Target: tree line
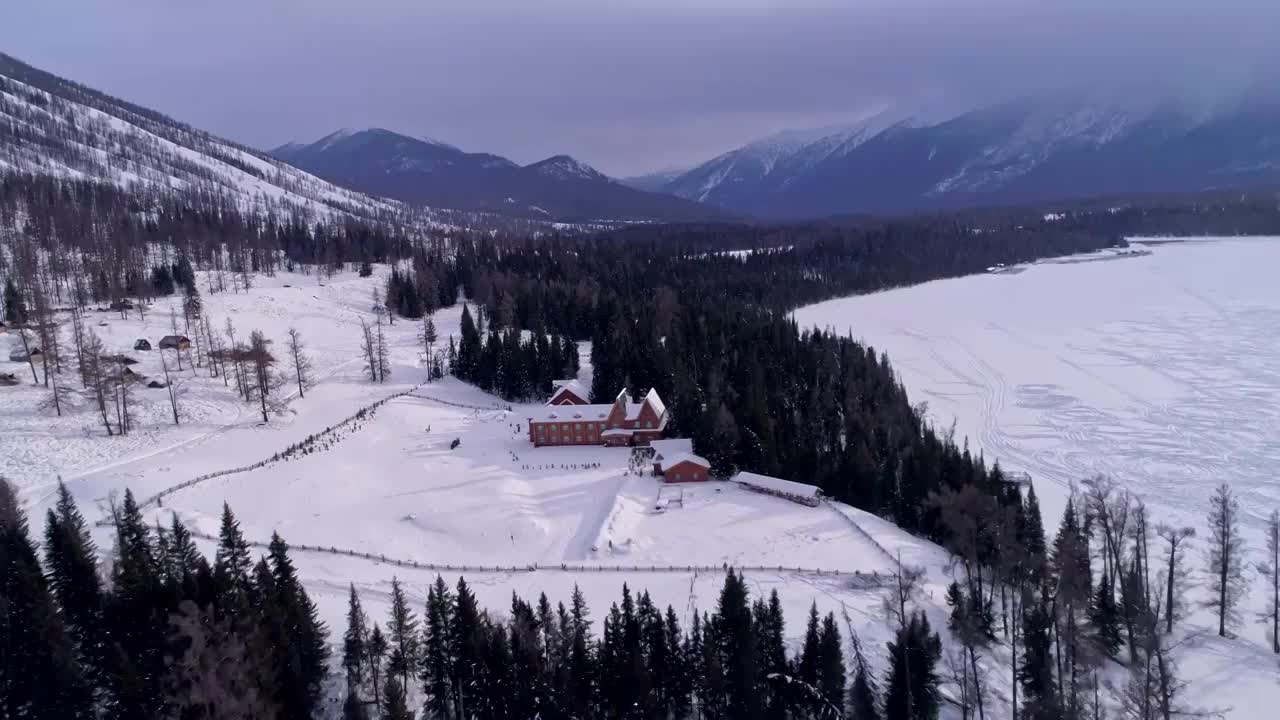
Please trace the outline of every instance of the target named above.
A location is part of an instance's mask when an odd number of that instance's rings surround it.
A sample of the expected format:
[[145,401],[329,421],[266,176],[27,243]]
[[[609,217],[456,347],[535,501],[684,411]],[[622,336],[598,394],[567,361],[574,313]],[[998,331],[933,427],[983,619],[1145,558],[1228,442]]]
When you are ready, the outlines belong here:
[[402,585],[394,579],[386,624],[369,620],[352,585],[346,630],[340,640],[340,663],[330,663],[330,634],[300,581],[284,540],[274,534],[266,555],[254,562],[234,514],[224,506],[214,562],[207,561],[176,514],[168,525],[147,526],[130,492],[113,510],[114,550],[106,572],[86,523],[63,484],[46,518],[42,554],[12,487],[0,480],[0,598],[7,641],[0,659],[0,713],[12,718],[312,718],[325,707],[333,665],[344,671],[343,718],[414,718],[841,718],[852,703],[889,718],[937,717],[940,641],[923,614],[913,612],[886,649],[888,672],[879,677],[853,634],[847,648],[836,617],[811,609],[801,649],[788,654],[779,595],[751,599],[744,577],[729,569],[713,613],[695,611],[686,630],[672,607],[660,609],[646,592],[633,593],[627,586],[597,624],[580,591],[553,607],[544,593],[534,605],[515,595],[505,616],[481,608],[463,577],[453,587],[437,576],[420,611],[409,606]]
[[544,400],[551,395],[554,380],[576,377],[580,363],[577,344],[571,340],[535,329],[526,339],[518,329],[509,327],[504,330],[491,326],[486,331],[485,322],[486,312],[480,306],[477,318],[473,318],[468,305],[463,306],[460,327],[460,340],[456,348],[451,337],[447,352],[447,364],[453,375],[510,401]]

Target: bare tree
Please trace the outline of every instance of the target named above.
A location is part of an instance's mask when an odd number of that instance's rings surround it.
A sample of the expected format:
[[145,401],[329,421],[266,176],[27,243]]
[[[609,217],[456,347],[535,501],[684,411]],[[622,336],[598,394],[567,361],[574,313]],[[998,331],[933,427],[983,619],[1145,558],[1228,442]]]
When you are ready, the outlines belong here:
[[1175,528],[1161,523],[1157,528],[1157,534],[1165,543],[1165,555],[1166,561],[1164,573],[1165,596],[1164,603],[1165,608],[1166,632],[1172,633],[1174,622],[1182,615],[1182,599],[1189,574],[1184,565],[1185,550],[1182,545],[1195,536],[1195,530],[1191,527]]
[[103,425],[110,437],[115,434],[108,414],[107,403],[109,397],[114,397],[115,392],[111,382],[109,370],[106,366],[107,362],[102,356],[103,350],[102,342],[93,331],[89,330],[85,337],[82,364],[82,373],[86,382],[86,390],[98,409]]
[[1239,505],[1228,484],[1224,483],[1219,486],[1210,502],[1209,522],[1211,537],[1208,552],[1207,574],[1211,577],[1213,594],[1206,606],[1215,610],[1218,616],[1219,626],[1218,634],[1225,638],[1228,628],[1239,622],[1238,606],[1247,588],[1244,559],[1246,549],[1239,529]]
[[252,393],[259,400],[264,423],[269,421],[269,409],[273,408],[272,393],[283,384],[280,379],[273,371],[275,360],[269,349],[271,341],[266,339],[261,331],[255,330],[251,332],[249,348],[243,353],[251,369]]
[[300,398],[305,397],[305,390],[313,387],[313,364],[310,358],[305,352],[305,345],[298,330],[291,326],[288,331],[288,351],[293,363],[296,381]]
[[430,368],[434,358],[433,346],[438,339],[437,331],[432,317],[429,312],[422,317],[422,329],[418,339],[423,343],[425,353],[425,357],[429,370],[429,377],[431,377]]
[[379,320],[376,330],[376,356],[378,372],[378,382],[385,383],[391,371],[389,352],[381,321]]
[[110,361],[108,372],[115,391],[113,397],[116,412],[117,430],[120,435],[127,435],[133,428],[133,419],[131,403],[131,389],[137,378],[124,361],[124,355],[116,355]]
[[180,376],[175,375],[171,375],[167,361],[163,349],[160,353],[165,384],[171,406],[173,420],[176,426],[180,424],[179,401],[180,394],[178,384]]
[[50,378],[50,397],[41,403],[42,409],[54,409],[59,418],[63,413],[63,406],[70,401],[71,389],[61,384],[61,375],[54,372]]
[[1280,512],[1273,510],[1268,519],[1265,535],[1266,539],[1266,559],[1258,565],[1258,571],[1267,580],[1269,593],[1266,611],[1259,615],[1260,621],[1270,623],[1273,653],[1280,654]]
[[28,329],[24,326],[18,328],[18,334],[31,372],[33,377],[33,383],[39,384],[39,378],[36,370],[34,357],[32,355],[34,349],[38,349],[32,345]]
[[246,375],[243,348],[237,341],[234,327],[230,317],[228,317],[225,326],[225,330],[229,343],[225,353],[231,360],[238,391],[247,402],[250,398],[250,385]]
[[362,318],[361,322],[362,336],[362,342],[361,349],[368,368],[371,375],[371,381],[377,382],[378,378],[378,362],[377,347],[372,330]]
[[78,306],[72,309],[72,334],[76,355],[77,366],[82,382],[82,387],[87,387],[88,384],[85,378],[83,370],[84,366],[83,348],[85,331],[82,312]]
[[[171,307],[170,309],[172,334],[176,337],[180,337],[178,326],[176,309]],[[175,348],[175,355],[177,359],[177,371],[182,372],[181,347],[180,341],[177,348]]]
[[899,552],[889,593],[882,599],[882,607],[886,617],[895,621],[900,629],[904,627],[910,616],[910,612],[921,593],[920,585],[925,572],[919,568],[903,566]]

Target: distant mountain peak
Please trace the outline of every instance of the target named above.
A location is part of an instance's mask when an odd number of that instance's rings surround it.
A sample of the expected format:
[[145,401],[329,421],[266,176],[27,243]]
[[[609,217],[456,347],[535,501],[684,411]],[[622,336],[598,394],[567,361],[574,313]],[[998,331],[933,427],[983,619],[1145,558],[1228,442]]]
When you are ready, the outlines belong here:
[[614,182],[587,164],[566,155],[557,155],[523,167],[497,155],[467,152],[434,139],[412,137],[377,128],[362,130],[345,129],[330,134],[309,145],[290,144],[276,150],[277,157],[334,182],[374,194],[437,207],[487,211],[543,220],[550,218],[569,220],[701,220],[724,217],[724,213],[675,196],[640,191]]
[[528,168],[537,172],[542,175],[560,179],[610,180],[605,176],[589,165],[578,160],[568,155],[560,154],[532,164]]
[[778,218],[798,218],[857,213],[894,213],[982,205],[1034,202],[1110,194],[1188,192],[1211,188],[1280,184],[1280,141],[1274,128],[1280,125],[1280,105],[1273,94],[1260,93],[1236,105],[1218,103],[1212,113],[1173,98],[1048,96],[1019,98],[961,111],[954,108],[919,112],[888,108],[845,126],[781,132],[721,155],[656,188],[730,210]]

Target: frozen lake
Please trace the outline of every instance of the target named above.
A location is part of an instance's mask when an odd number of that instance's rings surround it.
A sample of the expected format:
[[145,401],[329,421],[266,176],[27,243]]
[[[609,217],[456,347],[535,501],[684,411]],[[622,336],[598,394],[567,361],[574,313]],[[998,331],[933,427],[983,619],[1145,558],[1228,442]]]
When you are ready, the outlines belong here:
[[1030,472],[1045,504],[1051,533],[1071,483],[1107,473],[1145,499],[1157,519],[1202,526],[1209,496],[1221,481],[1231,482],[1248,517],[1248,542],[1259,549],[1261,521],[1280,504],[1280,284],[1280,238],[1202,240],[1152,245],[1153,254],[1099,262],[1037,264],[1020,273],[980,275],[821,303],[795,312],[800,324],[849,332],[887,353],[915,402],[927,401],[931,421],[942,430],[955,423],[957,437],[1008,469]]

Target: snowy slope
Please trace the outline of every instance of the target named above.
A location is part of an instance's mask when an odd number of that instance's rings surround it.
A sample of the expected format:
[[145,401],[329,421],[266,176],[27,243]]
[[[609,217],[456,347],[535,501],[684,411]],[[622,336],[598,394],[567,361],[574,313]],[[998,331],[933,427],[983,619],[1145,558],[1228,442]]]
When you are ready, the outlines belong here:
[[[1149,255],[1101,255],[1035,264],[1019,272],[981,275],[816,304],[796,311],[797,322],[851,332],[887,354],[915,401],[925,401],[936,427],[951,426],[989,461],[1032,475],[1051,532],[1056,526],[1073,484],[1106,473],[1145,502],[1153,521],[1198,529],[1187,560],[1192,573],[1191,605],[1208,598],[1204,574],[1208,501],[1218,483],[1228,482],[1240,500],[1250,567],[1262,557],[1264,517],[1280,505],[1275,479],[1280,470],[1280,332],[1280,292],[1271,270],[1280,260],[1280,239],[1238,239],[1157,245]],[[1178,633],[1178,660],[1193,703],[1231,709],[1228,718],[1269,718],[1280,696],[1275,663],[1264,628],[1253,623],[1253,611],[1262,609],[1265,594],[1256,581],[1235,640],[1216,638],[1216,620],[1198,607]]]
[[877,213],[1009,203],[1024,203],[1113,194],[1176,192],[1270,185],[1280,181],[1280,107],[1272,88],[1261,87],[1242,101],[1207,108],[1179,100],[1068,98],[1050,97],[1007,102],[956,113],[884,111],[850,127],[781,133],[716,158],[670,181],[663,189],[685,197],[767,217],[794,218],[866,212]]
[[24,172],[106,182],[141,191],[201,193],[231,198],[241,210],[286,217],[300,212],[319,221],[345,215],[424,226],[435,224],[432,211],[411,209],[404,205],[344,189],[260,153],[40,71],[0,54],[0,172]]

